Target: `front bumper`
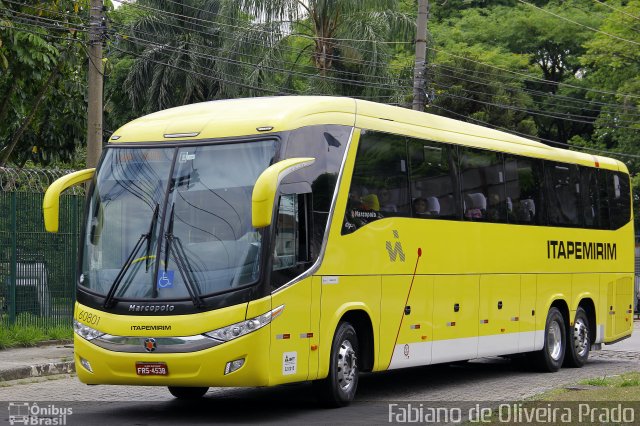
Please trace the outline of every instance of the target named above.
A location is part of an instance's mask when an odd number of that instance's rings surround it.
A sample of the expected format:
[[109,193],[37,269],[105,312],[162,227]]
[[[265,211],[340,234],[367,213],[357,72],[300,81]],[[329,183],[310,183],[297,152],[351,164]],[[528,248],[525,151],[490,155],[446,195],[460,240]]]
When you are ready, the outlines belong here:
[[[102,348],[76,335],[74,337],[75,359],[77,375],[81,382],[91,384],[143,385],[152,386],[213,386],[217,387],[236,386],[267,386],[269,382],[269,343],[270,324],[254,332],[211,348],[194,352],[174,353],[117,352]],[[137,362],[152,363],[163,362],[167,364],[168,376],[139,376],[136,371]],[[225,375],[225,367],[228,362],[244,358],[244,365],[236,371]],[[92,372],[83,365],[81,358],[90,364]]]

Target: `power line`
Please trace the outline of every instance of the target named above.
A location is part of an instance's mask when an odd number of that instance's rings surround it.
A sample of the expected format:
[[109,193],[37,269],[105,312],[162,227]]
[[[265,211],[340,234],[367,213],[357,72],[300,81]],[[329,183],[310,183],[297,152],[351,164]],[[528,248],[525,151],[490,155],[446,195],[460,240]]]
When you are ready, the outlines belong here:
[[[432,78],[432,83],[446,89],[454,89],[463,91],[469,93],[494,97],[499,95],[493,93],[468,89],[464,87],[457,87],[443,84]],[[572,109],[580,110],[581,112],[590,111],[601,114],[609,111],[600,109],[592,109],[569,105],[565,105],[557,102],[553,104],[560,108],[562,107]],[[458,77],[454,75],[442,73],[447,77],[457,80],[460,80],[480,85],[487,86],[491,85],[493,83],[485,83]],[[595,119],[596,117],[588,115],[576,114],[565,112],[549,112],[553,114],[562,114],[569,115],[576,118],[580,118]],[[527,93],[525,89],[512,88],[512,86],[502,86],[506,91]],[[640,121],[619,119],[618,121],[635,124],[640,124]],[[620,115],[635,117],[640,117],[640,114],[628,113],[620,113]],[[539,110],[531,110],[534,111],[541,111]]]
[[[565,121],[588,124],[594,125],[594,122],[582,120],[558,117],[551,114],[526,109],[514,106],[479,100],[462,96],[444,93],[439,96],[465,100],[476,103],[492,106],[539,116],[558,119]],[[606,127],[631,130],[640,131],[640,127],[635,127],[617,126],[609,125]]]
[[636,20],[640,20],[640,17],[630,14],[620,9],[614,7],[605,2],[598,0],[594,0],[598,3],[609,8],[610,9],[623,14]]
[[[184,18],[193,19],[210,24],[214,23],[218,25],[244,30],[254,29],[254,26],[241,26],[229,24],[222,22],[206,20],[201,18],[193,17],[166,11],[148,6],[144,6],[127,0],[113,0],[122,4],[127,4],[134,7],[146,8],[146,9],[164,13]],[[415,41],[391,41],[358,39],[336,38],[325,38],[325,40],[340,41],[365,42],[372,42],[378,44],[402,44],[413,45]],[[192,6],[182,4],[172,0],[166,0],[172,3],[183,6],[186,6],[193,10],[226,18],[233,21],[239,21],[236,19],[231,17]],[[314,37],[302,34],[294,34],[294,36],[311,39],[314,40]],[[269,30],[257,30],[260,32],[269,33]],[[278,26],[282,24],[282,22],[277,22]]]
[[[535,96],[541,97],[543,96],[553,98],[554,103],[559,99],[574,103],[582,103],[590,105],[605,106],[616,108],[625,108],[625,106],[620,104],[616,104],[599,101],[574,98],[553,93],[530,89],[523,87],[510,85],[499,80],[495,80],[474,76],[474,79],[465,78],[452,74],[444,74],[455,79],[468,82],[487,86],[496,84],[502,87],[508,88],[510,90],[520,91]],[[466,71],[470,73],[475,73],[493,76],[494,74],[478,70],[459,67],[453,67],[443,64],[432,64],[431,67],[445,69],[451,71],[452,73]],[[516,80],[515,77],[503,76],[506,78],[512,78],[515,83],[523,83],[523,80]],[[583,90],[588,91],[588,88],[583,88]]]
[[[570,115],[566,114],[548,113],[538,110],[534,110],[521,108],[510,105],[506,105],[494,102],[481,101],[466,97],[447,94],[441,96],[463,99],[473,102],[477,102],[500,108],[513,110],[529,114],[571,122],[583,123],[592,125],[595,124],[595,117]],[[261,69],[309,78],[319,78],[330,79],[338,82],[345,83],[355,86],[359,86],[363,87],[372,84],[332,77],[323,77],[316,75],[273,67],[263,66]],[[200,57],[246,67],[252,65],[222,57],[196,52],[189,52]],[[129,36],[131,40],[146,47],[145,43],[152,43],[160,45],[163,49],[175,52],[186,52],[188,51],[163,44],[161,45],[155,42],[133,36]],[[394,85],[385,85],[384,88],[390,87],[406,91],[409,87]],[[638,129],[621,126],[610,126],[616,128],[624,128],[634,130]],[[463,88],[462,90],[470,93],[474,92]],[[636,123],[627,120],[620,120],[624,122]],[[451,86],[447,86],[439,85],[445,88],[452,88]],[[580,120],[580,118],[594,119],[592,120]],[[476,93],[487,94],[483,92],[475,92]],[[373,97],[377,99],[382,97]]]
[[[156,64],[169,67],[181,71],[208,79],[218,81],[232,85],[258,91],[275,95],[280,95],[286,92],[267,89],[225,79],[221,78],[218,76],[214,76],[202,73],[192,70],[187,70],[171,64],[153,59],[134,52],[122,49],[116,46],[112,46],[117,50],[126,54],[141,58],[146,61],[152,62]],[[295,93],[287,93],[291,95]]]
[[[373,82],[352,80],[329,76],[322,76],[317,74],[313,74],[262,65],[260,69],[265,69],[271,71],[313,79],[321,79],[365,88],[373,86],[380,89],[396,88],[399,89],[406,89],[405,87],[395,85],[391,83],[377,83]],[[254,67],[254,64],[244,63],[240,61],[213,55],[209,55],[204,53],[189,51],[168,45],[155,42],[130,35],[125,36],[131,41],[146,46],[144,43],[153,43],[167,50],[180,53],[189,53],[196,56],[242,67]],[[116,34],[123,36],[121,33]]]
[[[318,77],[298,71],[290,70],[279,69],[271,67],[263,67],[264,69],[268,69],[281,72],[286,73],[290,75],[295,75],[308,77],[313,78],[318,78]],[[352,80],[348,80],[334,77],[328,77],[330,79],[344,83],[354,84],[359,85],[356,83]],[[225,60],[219,56],[213,59],[221,60],[228,63],[233,63],[232,60],[228,59]],[[196,44],[197,43],[190,42],[190,44],[195,45],[209,49],[216,49],[211,46],[204,46]],[[243,62],[237,61],[234,63],[241,66],[246,66],[249,65]],[[245,54],[242,56],[256,58],[256,55],[249,55]],[[571,98],[566,98],[571,100],[571,102],[578,102],[579,100]],[[378,79],[385,78],[380,76],[370,76]],[[389,85],[388,81],[383,81],[385,82],[379,84]],[[145,34],[151,34],[140,30],[137,31]],[[610,105],[619,108],[619,105],[609,104]],[[591,89],[585,88],[580,89],[587,91]],[[557,103],[557,98],[553,100]],[[305,68],[311,68],[310,66]],[[401,89],[405,89],[403,86]],[[293,64],[294,66],[297,64]]]
[[636,45],[640,45],[640,42],[635,41],[626,39],[606,32],[578,22],[557,14],[548,10],[539,7],[523,0],[518,0],[519,2],[553,16],[576,25],[589,29],[591,31],[599,33],[621,41],[627,42]]
[[[0,28],[21,32],[31,33],[32,34],[47,38],[57,39],[66,41],[79,43],[83,44],[84,41],[77,39],[66,37],[57,36],[23,28],[9,25],[4,25],[0,22]],[[23,24],[34,27],[40,29],[43,27],[27,24]]]
[[[48,13],[49,14],[60,16],[66,18],[73,18],[74,16],[67,13],[63,12],[36,6],[25,3],[12,0],[3,0],[3,2],[8,3],[13,5]],[[75,17],[82,21],[84,19],[79,15],[75,15]],[[15,12],[15,10],[7,8],[6,10],[10,10]]]
[[[550,84],[555,84],[575,88],[590,92],[618,96],[626,96],[634,98],[640,97],[634,94],[612,92],[578,86],[567,83],[547,80],[537,77],[515,71],[505,69],[450,53],[442,51],[436,48],[428,47],[429,49],[465,60],[513,74],[526,77],[528,79]],[[189,20],[196,19],[209,24],[222,25],[242,30],[246,30],[251,27],[233,25],[190,17],[183,15],[165,11],[152,7],[139,5],[128,1],[122,1],[122,3],[128,4],[134,7],[143,8],[147,10],[156,12],[160,14],[169,14],[179,18],[183,18],[183,22],[193,24],[193,22],[185,21],[185,19]],[[211,14],[212,12],[201,9],[190,7],[190,8]],[[298,51],[288,48],[282,50],[296,53]],[[374,53],[373,51],[365,49],[358,49],[361,51]],[[250,43],[256,46],[260,47],[260,43]],[[334,55],[329,55],[333,58],[343,59]],[[313,40],[313,37],[304,35],[304,37]],[[259,32],[269,32],[266,30],[256,30]],[[210,33],[198,32],[210,36]],[[222,15],[216,14],[216,16],[224,16]],[[372,63],[367,65],[373,66]]]
[[[78,31],[86,31],[87,29],[83,25],[69,22],[62,22],[57,20],[29,14],[9,9],[0,10],[2,12],[4,17],[16,19],[20,22],[27,23],[36,23],[47,29],[62,31],[67,31],[71,29]],[[11,11],[11,13],[7,12]]]
[[558,82],[537,77],[524,73],[507,69],[462,56],[431,47],[428,47],[428,49],[453,57],[490,68],[502,71],[506,73],[522,76],[530,80],[550,84],[569,87],[595,93],[616,96],[627,96],[625,97],[640,99],[640,95],[620,92],[614,92],[603,90],[588,88],[562,82]]
[[479,123],[486,126],[530,139],[557,145],[568,147],[577,151],[577,148],[589,151],[604,153],[613,156],[621,156],[633,158],[640,158],[640,155],[622,153],[594,148],[584,147],[576,147],[569,144],[543,138],[536,136],[530,135],[490,123],[471,117],[460,114],[438,105],[431,105],[431,106],[439,109],[456,116]]
[[[204,28],[207,30],[213,25],[223,26],[240,30],[244,33],[253,31],[273,35],[273,28],[265,30],[257,29],[255,25],[249,27],[233,25],[217,21],[212,21],[167,11],[126,1],[121,2],[132,7],[147,11],[151,11],[161,15],[170,16],[180,22],[194,26]],[[296,34],[292,33],[284,36],[301,37],[313,42],[319,38],[303,34]],[[245,40],[258,40],[253,42],[247,42],[259,48],[264,47],[264,44],[260,43],[258,38],[253,37]],[[357,63],[369,65],[374,65],[369,62],[362,60],[354,59],[350,59],[350,63]],[[194,29],[193,32],[211,37],[211,32]],[[346,39],[332,38],[324,40],[341,41],[359,41],[354,39]],[[381,52],[360,48],[359,51],[363,52],[379,54]],[[281,50],[295,53],[300,53],[296,49],[285,47]],[[340,56],[327,54],[326,57],[333,59],[344,59]],[[163,22],[164,25],[168,25],[176,28],[183,29],[185,28],[169,23]],[[381,41],[373,40],[361,40],[376,43],[381,43]],[[204,22],[209,25],[192,22],[195,20]],[[202,9],[194,8],[195,9],[211,14],[212,12],[206,11]],[[215,16],[224,16],[219,14]],[[388,68],[385,64],[384,68]],[[223,38],[220,34],[219,37]],[[239,53],[234,51],[233,53]]]
[[[217,54],[216,58],[225,58],[225,60],[230,62],[233,61],[243,66],[251,65],[236,59],[232,59],[227,57],[221,56],[225,53],[238,53],[227,49],[221,49],[217,47],[200,44],[189,40],[186,44],[197,47],[214,50]],[[297,68],[308,69],[313,71],[317,71],[317,67],[302,65],[284,60],[279,62],[290,65]],[[124,32],[130,29],[121,25],[116,24],[112,26],[119,30],[124,40],[136,36],[129,34],[124,34]],[[374,80],[379,80],[381,84],[388,85],[388,79],[383,76],[369,75],[366,78]],[[138,29],[134,29],[133,32],[151,37],[157,36],[155,34]],[[263,58],[252,54],[242,53],[241,56],[245,58],[249,58],[259,60]],[[340,71],[340,74],[344,74],[356,76],[362,76],[362,73],[352,72],[346,72]],[[164,44],[164,42],[158,42],[154,40],[141,39],[150,43],[159,44]],[[303,71],[286,70],[282,68],[282,72],[290,73],[293,72],[299,73]]]

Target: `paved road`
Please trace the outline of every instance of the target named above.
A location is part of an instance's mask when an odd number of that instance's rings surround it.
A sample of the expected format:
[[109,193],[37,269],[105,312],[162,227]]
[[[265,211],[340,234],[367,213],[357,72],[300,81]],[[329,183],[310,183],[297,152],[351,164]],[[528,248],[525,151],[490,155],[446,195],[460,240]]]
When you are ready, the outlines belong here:
[[318,407],[313,397],[311,386],[306,384],[257,389],[212,389],[201,401],[187,404],[174,400],[165,388],[120,386],[87,386],[79,383],[74,377],[43,381],[0,388],[0,411],[0,424],[8,423],[8,403],[19,401],[38,401],[41,408],[53,403],[57,407],[72,407],[74,413],[65,420],[68,425],[126,425],[222,423],[294,423],[325,424],[330,423],[375,424],[388,423],[389,403],[435,406],[446,406],[451,402],[465,407],[479,400],[488,405],[496,401],[515,401],[552,389],[575,383],[586,378],[609,376],[630,371],[640,371],[640,329],[631,340],[592,354],[590,362],[582,369],[563,369],[557,373],[545,374],[532,372],[518,362],[495,358],[477,360],[463,364],[425,367],[363,375],[360,382],[357,402],[349,407],[337,410],[325,410]]

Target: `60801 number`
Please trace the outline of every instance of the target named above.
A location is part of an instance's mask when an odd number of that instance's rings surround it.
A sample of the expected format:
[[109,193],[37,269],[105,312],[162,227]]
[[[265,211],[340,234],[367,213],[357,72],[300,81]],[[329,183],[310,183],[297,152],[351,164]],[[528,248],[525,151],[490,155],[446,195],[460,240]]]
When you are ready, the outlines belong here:
[[77,316],[77,319],[87,324],[92,325],[97,325],[100,321],[101,317],[100,316],[86,311],[80,310]]

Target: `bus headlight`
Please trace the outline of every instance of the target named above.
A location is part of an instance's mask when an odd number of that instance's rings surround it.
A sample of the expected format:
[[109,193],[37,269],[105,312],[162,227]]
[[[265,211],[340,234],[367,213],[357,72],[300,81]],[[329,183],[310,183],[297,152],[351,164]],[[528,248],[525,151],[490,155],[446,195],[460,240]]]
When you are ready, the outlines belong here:
[[88,340],[92,340],[106,334],[81,323],[74,319],[73,322],[74,332],[84,339]]
[[203,334],[214,339],[226,342],[242,336],[257,330],[268,324],[274,319],[281,314],[284,308],[284,304],[266,313],[256,317],[240,322],[205,333]]

